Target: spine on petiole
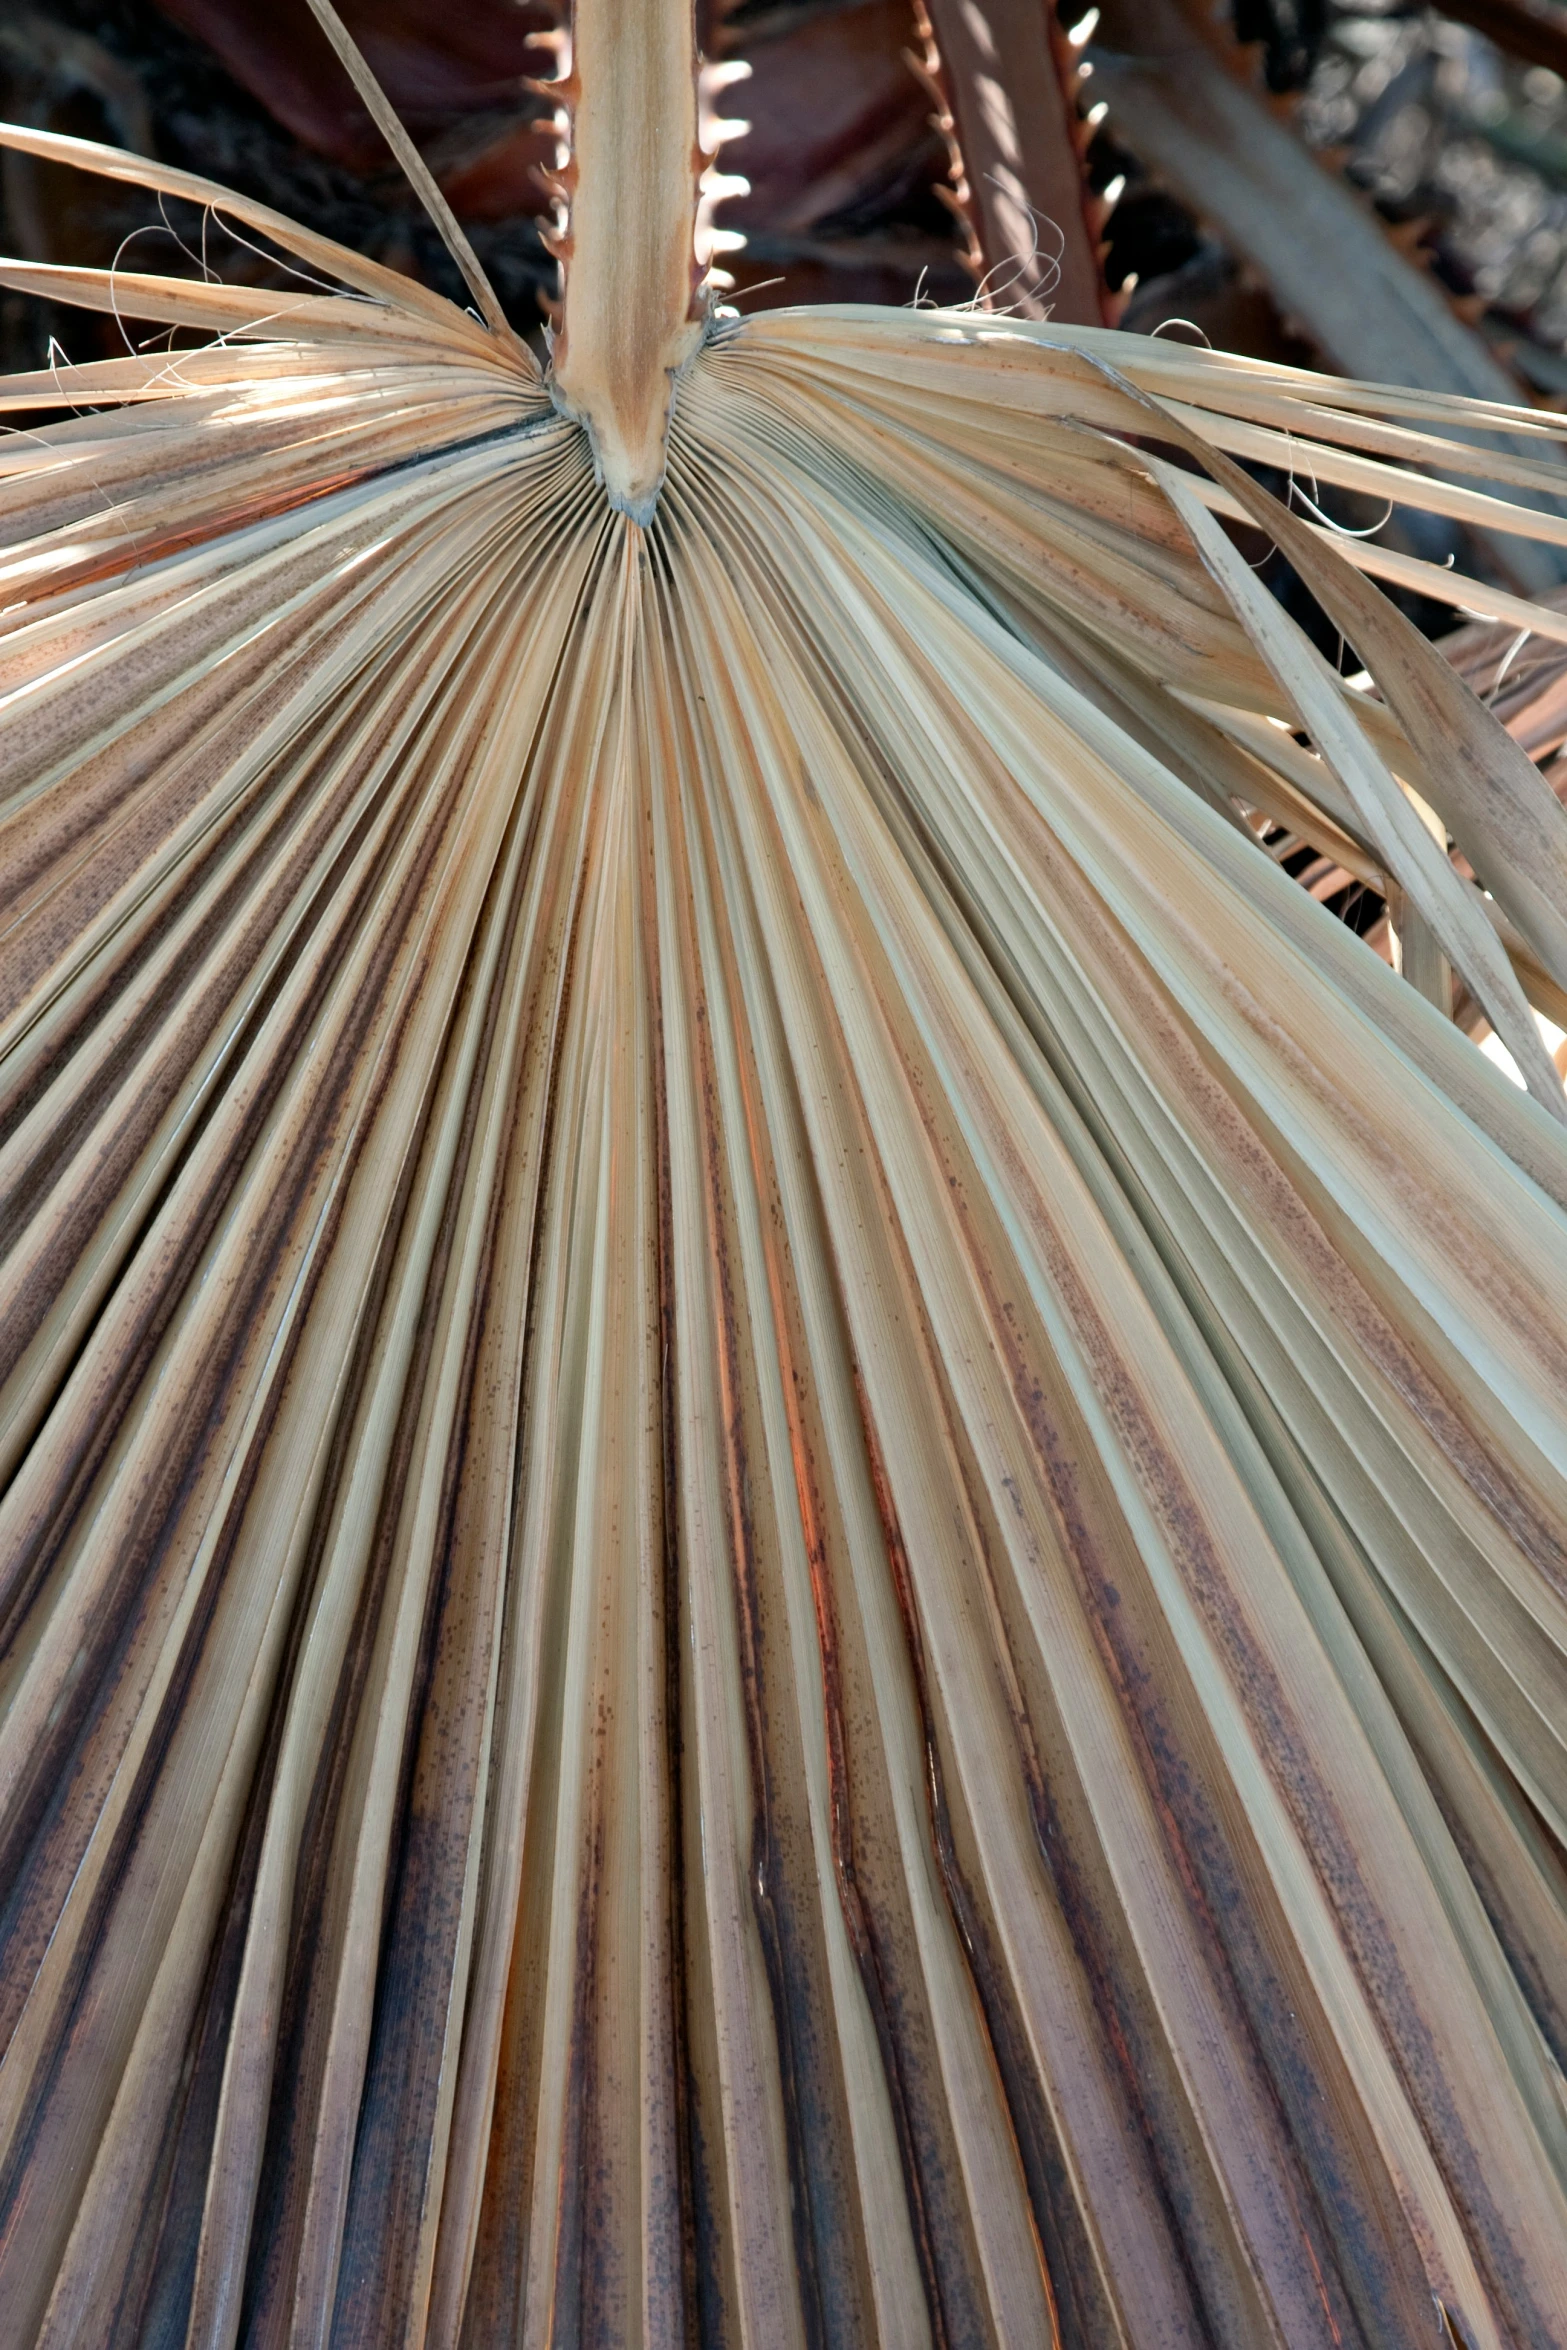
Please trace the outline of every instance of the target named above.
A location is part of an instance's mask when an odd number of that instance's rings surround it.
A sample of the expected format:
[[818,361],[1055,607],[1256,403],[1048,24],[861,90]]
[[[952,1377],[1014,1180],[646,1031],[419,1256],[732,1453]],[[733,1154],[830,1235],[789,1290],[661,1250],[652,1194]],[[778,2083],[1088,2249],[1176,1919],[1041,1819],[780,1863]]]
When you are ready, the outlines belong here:
[[561,175],[568,216],[558,247],[564,276],[562,316],[554,352],[553,381],[559,404],[588,427],[606,490],[614,504],[643,522],[650,517],[662,481],[674,375],[691,354],[702,332],[695,239],[699,184],[706,162],[698,140],[697,62],[691,0],[574,0],[571,75],[554,89],[571,119],[571,156]]

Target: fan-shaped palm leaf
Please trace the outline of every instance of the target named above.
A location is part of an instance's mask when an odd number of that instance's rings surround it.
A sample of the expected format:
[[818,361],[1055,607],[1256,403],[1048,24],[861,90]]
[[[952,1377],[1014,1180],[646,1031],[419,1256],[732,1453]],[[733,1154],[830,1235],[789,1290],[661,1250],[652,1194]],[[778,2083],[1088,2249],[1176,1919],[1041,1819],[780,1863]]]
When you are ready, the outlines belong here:
[[[1567,831],[1537,771],[1361,573],[1411,568],[1270,506],[1237,457],[1555,540],[1567,525],[1508,499],[1555,476],[1455,437],[1479,422],[1550,450],[1554,421],[982,314],[689,316],[694,103],[680,11],[580,0],[565,335],[549,380],[506,333],[177,173],[19,130],[6,140],[217,206],[331,286],[266,297],[158,275],[4,276],[214,339],[2,387],[22,434],[6,443],[0,920],[0,1883],[0,2344],[1236,2344],[1567,2342],[1567,1756],[1567,1164],[1560,1089],[1524,997],[1567,989]],[[1413,968],[1458,968],[1528,1078],[1530,1100],[1259,850],[1271,819],[1395,893]],[[1258,586],[1219,519],[1243,512],[1277,536],[1378,681],[1378,699],[1334,675]],[[1562,616],[1423,573],[1472,608],[1564,633]]]

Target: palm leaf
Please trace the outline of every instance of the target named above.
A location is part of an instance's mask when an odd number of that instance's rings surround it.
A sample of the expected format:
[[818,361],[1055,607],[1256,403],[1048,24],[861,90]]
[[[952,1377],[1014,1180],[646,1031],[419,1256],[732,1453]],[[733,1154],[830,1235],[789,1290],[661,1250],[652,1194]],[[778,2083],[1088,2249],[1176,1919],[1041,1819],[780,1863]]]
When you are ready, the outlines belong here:
[[[0,2344],[967,2343],[1533,2345],[1567,2340],[1567,1574],[1565,1104],[1525,996],[1567,990],[1567,820],[1530,761],[1325,532],[1267,502],[1235,459],[1291,449],[1301,479],[1346,480],[1551,544],[1557,521],[1519,499],[1558,446],[1555,420],[982,313],[692,315],[690,25],[677,9],[579,7],[565,328],[547,379],[508,334],[250,216],[335,290],[273,295],[87,273],[83,298],[214,336],[0,386],[23,431],[7,443],[0,842]],[[1390,892],[1512,1047],[1527,1094],[1281,871],[1261,839],[1279,821]],[[1276,537],[1368,667],[1376,691],[1345,683],[1258,590],[1216,512]],[[157,166],[11,131],[12,143],[163,185]]]

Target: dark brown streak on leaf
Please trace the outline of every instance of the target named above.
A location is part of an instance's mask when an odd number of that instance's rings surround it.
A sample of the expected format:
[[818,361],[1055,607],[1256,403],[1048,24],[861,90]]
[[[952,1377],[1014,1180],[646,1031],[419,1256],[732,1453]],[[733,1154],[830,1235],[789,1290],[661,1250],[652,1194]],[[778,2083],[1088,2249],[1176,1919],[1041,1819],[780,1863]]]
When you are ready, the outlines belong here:
[[709,1246],[718,1283],[716,1352],[723,1403],[723,1461],[740,1652],[739,1659],[754,1802],[749,1882],[771,1993],[790,2168],[793,2230],[807,2338],[812,2350],[827,2350],[831,2342],[817,2244],[828,2218],[815,2209],[812,2188],[815,2165],[805,2137],[805,2066],[813,2025],[799,2003],[803,1990],[792,1902],[775,1823],[763,1622],[745,1425],[738,1311],[734,1294],[722,1166],[723,1128],[704,984],[697,974],[693,1026],[708,1199]]
[[[439,2084],[469,1823],[477,1791],[476,1715],[495,1627],[468,1583],[453,1585],[463,1476],[486,1400],[477,1385],[503,1190],[498,1182],[489,1202],[475,1310],[466,1333],[460,1400],[442,1469],[443,1488],[428,1625],[408,1710],[411,1731],[405,1761],[408,1796],[396,1808],[405,1830],[388,1868],[388,1914],[375,1990],[377,2019],[367,2065],[333,2328],[333,2342],[389,2340],[398,2310],[409,2305]],[[502,990],[523,908],[521,887],[498,915],[494,906],[509,859],[503,844],[487,905],[477,924],[469,971],[479,963],[481,937],[492,921],[504,922],[504,935],[448,1188],[448,1208],[427,1288],[431,1314],[444,1285],[482,1097],[483,1075],[495,1050],[503,1011]],[[520,789],[512,829],[537,830],[538,812]]]
[[925,1789],[933,1845],[941,1877],[981,2010],[987,2042],[1012,2128],[1018,2160],[1028,2184],[1042,2274],[1051,2313],[1054,2345],[1063,2350],[1055,2281],[1044,2248],[1055,2239],[1050,2173],[1059,2171],[1059,2160],[1039,2096],[1022,2026],[1005,1986],[1005,1971],[957,1853],[918,1607],[899,1520],[864,1389],[856,1373],[856,1386],[869,1471],[882,1525],[888,1565],[904,1627],[919,1710],[925,1758]]
[[970,2300],[957,2273],[955,2236],[961,2223],[943,2194],[943,2227],[935,2227],[927,2169],[944,2170],[936,2145],[922,2138],[918,2118],[931,2096],[902,2015],[912,1989],[897,1984],[885,1923],[861,1884],[856,1858],[853,1755],[844,1699],[833,1558],[837,1554],[839,1578],[849,1572],[840,1545],[829,1534],[830,1505],[817,1470],[815,1445],[808,1422],[814,1417],[797,1293],[753,1062],[747,1053],[741,1061],[753,1175],[767,1221],[766,1261],[798,1504],[810,1577],[821,1667],[827,1755],[831,1846],[841,1910],[876,2032],[895,2127],[914,2240],[936,2350],[957,2350],[980,2337],[980,2321],[971,2307],[948,2310],[955,2296]]
[[680,2301],[688,2338],[699,2306],[695,2187],[695,2102],[690,2075],[686,1911],[691,1892],[686,1852],[685,1809],[680,1799],[684,1767],[682,1687],[683,1571],[679,1544],[677,1414],[674,1381],[676,1334],[672,1174],[650,779],[638,810],[640,926],[647,1000],[652,1009],[648,1038],[652,1080],[656,1303],[658,1338],[658,1408],[661,1486],[659,1570],[662,1580],[664,1643],[664,1765],[666,1776],[666,1828],[670,1859],[666,1919],[673,1982],[671,2071],[674,2085],[677,2174],[673,2184],[678,2206],[681,2269]]

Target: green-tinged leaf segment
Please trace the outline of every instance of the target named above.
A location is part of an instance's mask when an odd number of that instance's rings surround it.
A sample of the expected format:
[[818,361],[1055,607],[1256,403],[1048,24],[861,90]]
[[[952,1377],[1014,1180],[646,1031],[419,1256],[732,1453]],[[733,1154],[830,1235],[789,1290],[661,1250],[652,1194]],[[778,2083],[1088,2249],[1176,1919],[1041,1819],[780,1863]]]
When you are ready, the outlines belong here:
[[[1116,337],[949,313],[776,312],[715,333],[677,384],[667,476],[647,529],[609,508],[585,437],[506,338],[300,233],[293,258],[343,289],[280,297],[155,278],[3,276],[218,338],[7,383],[0,605],[0,2350],[522,2344],[1362,2350],[1567,2344],[1567,1151],[1560,1089],[1527,1003],[1567,991],[1565,821],[1533,767],[1363,576],[1408,561],[1281,513],[1236,462],[1291,450],[1303,474],[1544,537],[1529,463],[1446,437],[1481,425],[1551,448],[1558,424]],[[1466,981],[1529,1080],[1530,1099],[1263,853],[1279,821],[1390,892]],[[1265,524],[1367,663],[1375,691],[1340,679],[1257,587],[1215,514]],[[127,174],[128,159],[18,131],[11,143]],[[1562,618],[1423,571],[1469,609]]]

